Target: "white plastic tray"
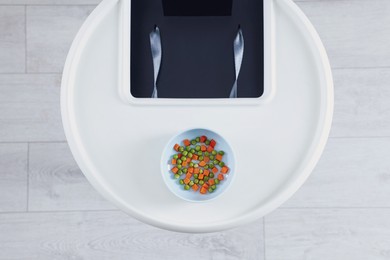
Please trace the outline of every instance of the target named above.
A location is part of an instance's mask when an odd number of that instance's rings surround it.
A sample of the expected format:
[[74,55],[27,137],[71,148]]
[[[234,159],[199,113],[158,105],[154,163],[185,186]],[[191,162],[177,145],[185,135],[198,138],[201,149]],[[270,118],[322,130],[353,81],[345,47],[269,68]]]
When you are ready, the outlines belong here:
[[[275,21],[275,47],[276,83],[273,97],[262,103],[233,105],[226,100],[215,105],[201,106],[175,104],[153,105],[132,104],[121,98],[119,67],[119,32],[120,0],[104,0],[88,19],[75,39],[67,60],[63,76],[62,91],[62,114],[65,131],[72,153],[86,177],[103,196],[134,217],[142,221],[161,228],[185,232],[211,232],[235,227],[258,219],[281,205],[304,183],[317,162],[325,145],[329,133],[333,109],[333,88],[331,72],[325,51],[317,34],[303,13],[289,0],[275,0],[273,9]],[[234,150],[236,159],[235,179],[230,188],[218,198],[206,203],[193,203],[185,201],[172,194],[163,182],[160,171],[160,157],[164,147],[171,137],[181,131],[190,128],[201,128],[212,129],[225,137]]]

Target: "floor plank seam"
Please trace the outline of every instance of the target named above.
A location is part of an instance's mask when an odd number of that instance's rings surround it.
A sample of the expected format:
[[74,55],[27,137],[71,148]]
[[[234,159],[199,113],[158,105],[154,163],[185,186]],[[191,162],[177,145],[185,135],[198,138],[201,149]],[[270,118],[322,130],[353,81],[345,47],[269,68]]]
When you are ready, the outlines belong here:
[[[1,73],[0,71],[0,75],[32,75],[62,75],[62,72],[56,71],[47,71],[33,72],[29,71],[27,72],[22,73],[20,72],[5,72]],[[65,64],[65,61],[64,62]]]
[[329,139],[385,139],[390,138],[390,136],[348,136],[350,137],[346,136],[330,136]]
[[362,67],[354,67],[350,66],[352,67],[344,66],[346,67],[331,67],[332,70],[353,70],[351,69],[360,70],[367,70],[384,69],[390,69],[390,66],[378,66]]
[[0,141],[0,144],[22,144],[26,143],[35,144],[63,144],[68,142],[65,140],[63,141]]
[[95,7],[99,4],[24,4],[27,6],[31,6],[48,7],[70,7],[68,6],[72,7],[72,6],[76,7],[80,6],[87,7]]
[[266,260],[266,230],[265,219],[265,215],[263,218],[263,250],[264,260]]
[[337,207],[283,207],[276,209],[279,210],[330,210],[334,209],[339,210],[345,210],[362,209],[367,210],[374,209],[372,210],[379,209],[383,209],[385,210],[390,209],[390,205],[389,207],[351,207],[339,207],[335,206]]
[[90,213],[96,212],[94,213],[103,212],[124,212],[118,209],[114,209],[110,210],[111,209],[103,210],[105,209],[97,210],[99,209],[95,210],[63,210],[43,211],[8,211],[0,212],[0,215],[21,214],[53,214],[53,213],[57,214],[76,213],[87,213],[92,212]]
[[28,213],[29,209],[29,191],[30,187],[29,183],[30,173],[30,145],[31,144],[27,143],[27,178],[26,182],[27,180],[27,184],[26,201],[26,210]]
[[27,40],[27,7],[25,4],[24,9],[24,17],[25,21],[24,26],[25,26],[24,30],[25,36],[25,73],[27,74],[28,71],[27,66],[27,56],[28,58],[27,53],[28,53],[27,50],[27,45],[28,47]]

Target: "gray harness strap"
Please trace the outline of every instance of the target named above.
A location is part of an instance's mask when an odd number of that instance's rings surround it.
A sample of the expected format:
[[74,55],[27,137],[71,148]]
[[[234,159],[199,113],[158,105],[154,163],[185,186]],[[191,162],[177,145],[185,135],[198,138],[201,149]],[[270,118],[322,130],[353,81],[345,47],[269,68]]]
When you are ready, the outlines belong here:
[[237,87],[238,79],[240,72],[242,64],[244,52],[244,41],[243,34],[241,28],[239,28],[237,35],[234,41],[234,52],[235,70],[235,74],[236,78],[234,83],[230,94],[230,98],[237,98]]
[[154,29],[150,34],[150,38],[151,50],[153,60],[154,76],[154,89],[152,94],[152,98],[158,98],[157,83],[157,81],[160,69],[162,56],[162,48],[160,32],[159,28],[156,25]]

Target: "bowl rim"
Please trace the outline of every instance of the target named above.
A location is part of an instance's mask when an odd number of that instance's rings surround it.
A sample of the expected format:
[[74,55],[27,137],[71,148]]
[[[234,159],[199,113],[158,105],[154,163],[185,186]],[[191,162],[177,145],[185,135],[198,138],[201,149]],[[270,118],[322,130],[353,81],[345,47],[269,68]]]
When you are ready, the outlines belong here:
[[[161,176],[165,184],[171,193],[172,193],[177,197],[185,201],[193,203],[205,203],[210,202],[220,197],[232,186],[232,182],[234,182],[236,174],[235,172],[236,166],[236,159],[233,147],[229,143],[225,137],[214,130],[209,128],[199,127],[194,128],[187,128],[181,131],[174,135],[169,139],[165,145],[161,154],[160,162],[160,166]],[[231,154],[229,154],[230,160],[232,162],[232,166],[233,167],[229,166],[230,171],[229,174],[229,182],[222,189],[219,194],[215,195],[214,197],[203,200],[199,200],[191,199],[181,196],[169,185],[165,176],[168,172],[163,168],[167,166],[167,162],[163,159],[167,157],[163,155],[169,150],[169,145],[179,136],[186,133],[195,130],[199,130],[211,132],[221,138],[226,145],[229,149]]]

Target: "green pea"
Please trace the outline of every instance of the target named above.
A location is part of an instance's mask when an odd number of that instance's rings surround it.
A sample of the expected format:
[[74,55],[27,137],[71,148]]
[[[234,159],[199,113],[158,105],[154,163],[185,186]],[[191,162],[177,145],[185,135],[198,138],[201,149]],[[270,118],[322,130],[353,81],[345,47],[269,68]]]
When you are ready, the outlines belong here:
[[201,175],[203,173],[203,169],[200,169],[199,172]]
[[194,174],[193,178],[194,177],[196,180],[198,178],[198,174]]
[[208,189],[209,193],[212,193],[214,191],[211,187]]
[[214,160],[213,163],[215,165],[216,165],[220,162],[218,160]]
[[179,180],[180,176],[179,174],[175,174],[174,176],[177,180],[178,178]]
[[195,152],[195,149],[191,149],[190,153],[191,152],[193,154],[195,154],[196,150]]
[[209,139],[208,141],[207,139],[205,142],[206,145],[209,145],[210,143]]
[[200,151],[196,154],[199,156],[202,156],[203,154],[204,153]]
[[191,149],[191,147],[189,146],[188,147],[187,145],[186,150],[188,153]]
[[215,156],[211,155],[210,154],[210,158],[209,156],[210,160],[214,160],[215,158]]
[[176,153],[173,157],[174,159],[178,159],[178,155]]
[[183,154],[185,156],[189,155],[188,154],[188,152],[187,151],[183,151],[182,155]]
[[197,180],[196,178],[194,181],[195,184],[198,184],[199,182],[198,178]]
[[194,163],[192,162],[190,162],[189,166],[192,167],[194,166]]
[[220,161],[218,165],[221,167],[222,167],[226,164],[225,163],[221,161],[221,163]]
[[212,155],[216,155],[218,153],[214,150],[210,153],[212,153]]
[[187,173],[188,168],[187,170],[187,168],[183,168],[182,171],[183,173]]
[[188,154],[188,158],[192,158],[193,155],[190,151]]
[[196,162],[194,165],[195,168],[198,168],[199,166]]
[[196,140],[192,140],[191,143],[192,145],[196,145],[197,141],[196,143]]
[[203,161],[204,157],[203,156],[199,156],[198,160],[199,158],[199,161]]
[[179,182],[182,186],[184,183],[183,178],[182,180],[181,178]]
[[199,144],[200,140],[200,137],[196,137],[195,141],[196,139],[196,143],[197,141]]
[[211,172],[209,175],[210,178],[214,178],[214,173]]
[[209,169],[209,165],[205,165],[204,168],[205,169]]
[[193,186],[194,184],[193,180],[192,182],[191,180],[189,183],[190,186]]
[[220,182],[220,180],[219,179],[215,179],[215,184],[219,184]]
[[185,185],[184,188],[185,190],[189,190],[190,188],[190,186],[189,185]]
[[209,166],[210,169],[213,169],[214,168],[214,164],[212,163],[210,163]]
[[183,173],[182,169],[178,170],[177,174],[182,175]]
[[218,152],[220,155],[224,155],[226,153],[224,151],[220,151]]
[[181,159],[183,162],[187,160],[187,157],[183,156],[182,155]]
[[203,179],[202,181],[201,179],[199,182],[200,185],[203,185],[204,183]]
[[180,169],[182,168],[182,164],[181,166],[180,164],[176,166],[179,170]]
[[183,152],[184,151],[184,147],[182,146],[180,146],[179,149],[180,152]]
[[211,187],[214,191],[216,189],[216,185],[212,185]]
[[182,164],[182,160],[180,159],[179,159],[176,161],[178,162],[176,163],[181,165]]
[[210,155],[209,152],[205,151],[207,152],[204,152],[205,157],[206,156],[209,156]]
[[208,181],[209,179],[209,177],[208,176],[204,176],[204,181]]
[[196,151],[200,151],[201,149],[201,147],[199,145],[195,147],[195,149]]

